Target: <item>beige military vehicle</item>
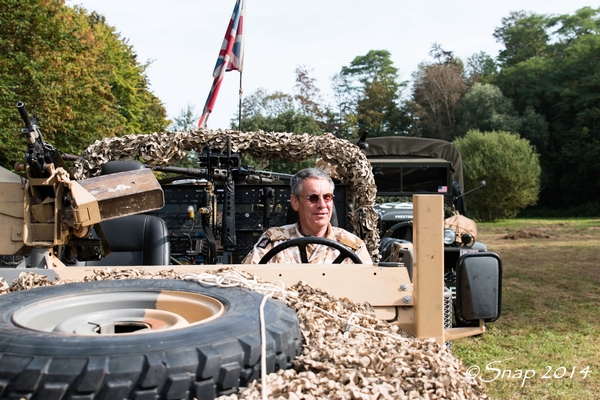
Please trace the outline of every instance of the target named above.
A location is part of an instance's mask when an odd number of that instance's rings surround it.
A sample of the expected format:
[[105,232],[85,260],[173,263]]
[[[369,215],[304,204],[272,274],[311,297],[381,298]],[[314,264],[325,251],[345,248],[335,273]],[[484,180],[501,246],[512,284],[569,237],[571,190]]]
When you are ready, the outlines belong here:
[[[377,190],[369,161],[357,146],[328,134],[317,137],[284,133],[217,131],[197,131],[131,136],[103,140],[90,147],[68,166],[53,147],[43,141],[39,130],[21,102],[17,106],[26,125],[21,130],[27,144],[24,162],[14,172],[0,168],[0,252],[3,262],[0,274],[9,284],[23,272],[77,282],[0,295],[0,388],[3,398],[83,399],[142,398],[209,398],[228,393],[256,379],[262,371],[271,372],[289,367],[300,351],[302,341],[296,313],[281,302],[243,288],[206,287],[190,281],[167,279],[83,281],[95,271],[139,267],[150,272],[171,269],[184,273],[197,273],[231,267],[249,272],[269,282],[279,281],[289,286],[301,280],[332,295],[359,303],[368,302],[378,317],[421,339],[431,338],[441,343],[485,332],[485,321],[499,317],[501,306],[501,261],[494,253],[464,254],[456,263],[457,306],[465,320],[477,322],[474,327],[452,328],[448,323],[450,299],[444,283],[444,196],[427,194],[413,196],[413,237],[410,243],[400,240],[387,246],[388,259],[381,261],[375,204]],[[295,265],[270,264],[240,265],[240,261],[265,229],[294,220],[288,211],[289,175],[242,167],[240,154],[246,152],[261,160],[279,157],[297,161],[316,155],[336,179],[336,224],[364,238],[372,254],[373,264]],[[199,154],[198,167],[186,170],[169,166],[191,149]],[[289,243],[302,249],[315,243],[337,246],[341,259],[354,258],[351,250],[315,237],[312,242]],[[156,180],[158,171],[171,173],[167,179]],[[259,323],[264,323],[266,334],[261,340]]]

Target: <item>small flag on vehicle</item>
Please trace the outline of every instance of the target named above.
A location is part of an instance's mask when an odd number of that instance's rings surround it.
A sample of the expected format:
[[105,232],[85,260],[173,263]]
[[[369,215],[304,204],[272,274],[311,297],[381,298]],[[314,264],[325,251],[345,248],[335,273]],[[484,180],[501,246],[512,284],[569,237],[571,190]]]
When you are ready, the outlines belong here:
[[243,66],[244,40],[243,30],[245,10],[245,0],[236,0],[236,2],[218,57],[213,74],[213,83],[210,91],[201,117],[198,123],[199,128],[205,128],[207,123],[208,116],[212,112],[225,72],[235,70],[242,72]]
[[448,191],[448,187],[446,186],[438,186],[438,193],[447,193]]

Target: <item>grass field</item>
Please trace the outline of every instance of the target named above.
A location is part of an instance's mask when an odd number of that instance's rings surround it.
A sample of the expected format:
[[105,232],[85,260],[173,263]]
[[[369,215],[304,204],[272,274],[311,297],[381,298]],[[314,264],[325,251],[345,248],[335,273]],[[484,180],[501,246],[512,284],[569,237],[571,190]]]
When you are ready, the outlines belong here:
[[492,224],[479,224],[479,239],[488,245],[488,249],[499,254],[503,262],[502,315],[498,321],[487,325],[488,333],[477,337],[458,340],[453,343],[454,353],[473,374],[484,380],[487,394],[494,399],[600,399],[600,219],[544,220],[515,219]]

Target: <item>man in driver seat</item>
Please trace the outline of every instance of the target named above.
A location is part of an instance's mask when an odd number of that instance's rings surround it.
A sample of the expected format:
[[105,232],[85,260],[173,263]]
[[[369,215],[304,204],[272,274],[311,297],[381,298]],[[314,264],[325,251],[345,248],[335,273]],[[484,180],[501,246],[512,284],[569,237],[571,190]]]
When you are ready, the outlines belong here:
[[[330,222],[333,208],[334,184],[330,176],[322,170],[317,168],[306,168],[295,174],[291,181],[291,191],[290,202],[293,209],[298,212],[299,219],[297,223],[269,229],[261,236],[251,252],[244,258],[243,263],[252,264],[257,264],[268,251],[279,244],[291,239],[311,236],[330,239],[346,246],[358,256],[364,264],[373,264],[364,242],[357,236],[341,228],[332,226]],[[320,244],[310,244],[306,246],[308,262],[323,264],[331,263],[340,255],[340,251],[329,246]],[[270,262],[275,263],[301,263],[300,249],[294,246],[283,250],[274,256]],[[352,263],[351,259],[347,258],[342,263]]]

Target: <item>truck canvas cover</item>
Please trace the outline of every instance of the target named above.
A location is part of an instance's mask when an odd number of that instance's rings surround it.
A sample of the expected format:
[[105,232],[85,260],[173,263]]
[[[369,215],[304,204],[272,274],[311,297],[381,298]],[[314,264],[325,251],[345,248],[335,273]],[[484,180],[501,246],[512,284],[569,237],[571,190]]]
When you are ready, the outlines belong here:
[[[447,160],[451,163],[453,168],[452,177],[461,187],[464,187],[462,168],[462,159],[460,153],[453,143],[437,139],[413,137],[395,136],[393,137],[379,137],[369,138],[364,142],[368,144],[367,149],[362,149],[363,152],[372,162],[378,159],[403,159],[426,158],[435,158]],[[356,144],[357,140],[351,141]]]

